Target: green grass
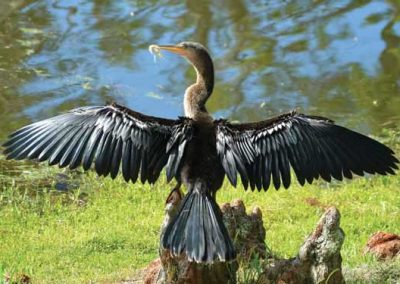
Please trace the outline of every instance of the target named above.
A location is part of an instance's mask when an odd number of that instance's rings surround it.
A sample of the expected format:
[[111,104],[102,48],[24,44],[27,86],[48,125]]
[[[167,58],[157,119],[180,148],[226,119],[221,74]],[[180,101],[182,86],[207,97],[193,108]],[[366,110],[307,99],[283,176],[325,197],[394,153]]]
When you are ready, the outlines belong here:
[[[142,267],[156,256],[158,233],[163,213],[163,193],[167,192],[160,183],[154,187],[138,185],[127,185],[120,180],[99,179],[93,175],[79,179],[81,183],[80,189],[70,193],[60,193],[35,187],[35,180],[30,188],[5,187],[0,197],[1,206],[0,211],[0,263],[8,273],[16,278],[22,274],[29,275],[36,283],[77,283],[125,278],[130,275],[134,269]],[[41,176],[49,179],[52,171],[45,171],[49,177]],[[36,182],[43,179],[37,177]]]
[[[155,185],[127,184],[121,179],[98,178],[92,173],[69,172],[44,165],[0,161],[4,177],[0,175],[0,274],[8,274],[16,281],[26,274],[36,283],[62,283],[117,282],[134,274],[137,269],[144,267],[157,256],[159,230],[164,212],[164,202],[173,184],[167,184],[163,177]],[[363,254],[363,249],[369,236],[377,231],[400,233],[400,175],[394,176],[376,176],[329,184],[321,182],[302,188],[295,183],[290,190],[259,192],[244,191],[241,187],[234,189],[226,182],[218,195],[218,203],[227,202],[237,198],[242,199],[249,210],[256,205],[262,208],[264,222],[267,232],[266,242],[274,253],[282,257],[290,257],[296,254],[304,239],[314,228],[322,213],[324,206],[337,206],[342,214],[341,226],[347,234],[342,252],[344,266],[352,268],[362,266],[378,267],[382,265],[371,257]],[[74,184],[78,189],[62,192],[53,189],[64,184]],[[400,259],[391,263],[394,271],[400,271]]]

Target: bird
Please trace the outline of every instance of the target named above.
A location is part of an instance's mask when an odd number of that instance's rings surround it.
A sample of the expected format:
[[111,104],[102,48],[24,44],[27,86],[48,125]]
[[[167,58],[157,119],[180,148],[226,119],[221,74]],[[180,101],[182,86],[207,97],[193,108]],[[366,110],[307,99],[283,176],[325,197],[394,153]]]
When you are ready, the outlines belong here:
[[187,88],[184,94],[184,116],[176,119],[167,119],[145,115],[115,103],[99,106],[83,106],[57,116],[33,123],[13,132],[3,145],[7,159],[31,159],[41,162],[47,160],[49,164],[74,169],[81,165],[84,170],[94,169],[100,177],[110,175],[113,179],[120,173],[127,182],[155,183],[164,169],[168,182],[175,179],[178,185],[172,190],[179,190],[183,183],[187,192],[181,203],[177,214],[167,227],[161,240],[161,246],[175,256],[186,255],[189,261],[199,263],[228,262],[236,259],[236,251],[224,223],[221,211],[216,201],[216,194],[226,177],[235,188],[239,183],[246,189],[267,191],[272,186],[276,189],[289,187],[294,176],[301,186],[321,178],[325,181],[351,179],[354,175],[375,174],[395,174],[399,162],[390,148],[369,137],[338,125],[328,118],[291,111],[262,121],[246,123],[234,123],[224,119],[214,119],[207,110],[206,103],[214,89],[214,67],[209,51],[199,43],[187,41],[171,45],[152,45],[153,49],[174,53],[186,59],[193,67],[196,73],[196,81]]

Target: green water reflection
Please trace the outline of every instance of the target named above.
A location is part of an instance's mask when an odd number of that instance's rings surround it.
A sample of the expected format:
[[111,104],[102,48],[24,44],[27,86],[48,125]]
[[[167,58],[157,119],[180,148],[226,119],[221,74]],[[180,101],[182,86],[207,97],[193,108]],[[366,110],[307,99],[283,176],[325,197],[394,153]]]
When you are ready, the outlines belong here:
[[379,134],[382,127],[394,128],[400,123],[400,12],[400,5],[398,1],[223,1],[164,1],[98,0],[88,1],[17,0],[0,2],[0,140],[4,139],[7,133],[23,125],[81,105],[103,104],[108,101],[116,101],[148,114],[173,118],[182,114],[182,97],[184,90],[193,78],[193,71],[184,60],[170,54],[156,64],[147,50],[148,45],[155,43],[174,43],[186,40],[200,41],[209,48],[216,62],[217,85],[208,107],[217,118],[222,116],[240,121],[257,120],[298,107],[303,112],[328,116],[339,123],[366,133]]

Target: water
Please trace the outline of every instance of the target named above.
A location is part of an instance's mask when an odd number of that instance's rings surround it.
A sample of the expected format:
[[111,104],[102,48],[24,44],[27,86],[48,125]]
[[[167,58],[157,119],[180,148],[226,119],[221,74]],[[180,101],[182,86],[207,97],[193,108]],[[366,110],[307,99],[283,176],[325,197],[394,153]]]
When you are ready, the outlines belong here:
[[183,114],[182,100],[185,88],[193,81],[194,73],[186,61],[173,54],[164,54],[164,58],[155,63],[147,48],[151,44],[171,44],[186,40],[198,41],[208,47],[215,61],[216,85],[214,93],[207,106],[216,118],[224,117],[240,121],[260,120],[298,107],[301,112],[326,116],[344,125],[368,134],[379,134],[382,128],[396,128],[400,121],[400,2],[396,1],[208,1],[167,1],[97,0],[89,1],[17,0],[0,2],[0,142],[10,132],[21,126],[79,106],[103,104],[114,101],[150,115],[174,118]]

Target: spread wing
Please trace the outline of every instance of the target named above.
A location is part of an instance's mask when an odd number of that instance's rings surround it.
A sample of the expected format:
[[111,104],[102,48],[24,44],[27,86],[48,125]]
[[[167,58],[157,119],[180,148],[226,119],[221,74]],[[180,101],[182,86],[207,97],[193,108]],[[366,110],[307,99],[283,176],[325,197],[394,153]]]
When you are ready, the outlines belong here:
[[393,174],[398,162],[392,150],[384,145],[368,137],[345,128],[334,124],[331,120],[325,118],[300,114],[293,112],[272,119],[256,123],[238,124],[231,124],[223,120],[215,121],[217,132],[217,151],[229,180],[235,187],[237,182],[237,172],[240,176],[245,189],[248,187],[267,190],[271,182],[277,190],[282,184],[287,189],[291,182],[290,170],[293,169],[300,184],[304,186],[305,180],[309,183],[321,177],[325,180],[330,181],[332,177],[341,181],[343,177],[352,178],[353,174],[362,175],[366,172],[372,174]]
[[159,176],[162,169],[166,164],[168,181],[176,176],[184,153],[186,143],[191,139],[192,131],[191,119],[182,118],[175,120],[163,119],[144,115],[118,105],[113,104],[106,106],[92,106],[78,108],[64,114],[28,125],[18,130],[9,136],[9,140],[3,145],[8,159],[36,159],[40,161],[48,160],[50,165],[69,166],[72,170],[81,164],[86,171],[94,164],[95,171],[101,176],[106,176],[110,174],[112,178],[116,177],[121,168],[125,180],[135,182],[140,174],[141,183],[147,182],[154,183]]

